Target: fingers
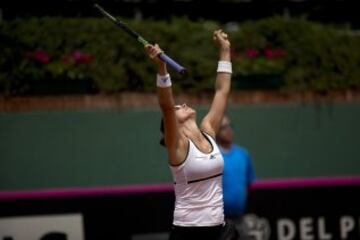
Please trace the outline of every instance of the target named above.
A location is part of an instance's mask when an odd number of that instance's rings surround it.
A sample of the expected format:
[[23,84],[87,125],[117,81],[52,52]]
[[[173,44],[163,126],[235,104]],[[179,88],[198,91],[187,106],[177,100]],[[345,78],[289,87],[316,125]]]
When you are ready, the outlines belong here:
[[158,44],[153,45],[149,44],[145,45],[145,48],[148,54],[152,59],[156,57],[161,53],[163,52],[160,48]]
[[216,40],[228,40],[228,34],[227,34],[221,29],[214,31],[213,36],[213,38],[216,42]]
[[228,51],[230,50],[230,46],[231,44],[228,38],[228,34],[227,34],[221,29],[214,31],[213,36],[213,40],[220,46],[221,50],[225,50]]

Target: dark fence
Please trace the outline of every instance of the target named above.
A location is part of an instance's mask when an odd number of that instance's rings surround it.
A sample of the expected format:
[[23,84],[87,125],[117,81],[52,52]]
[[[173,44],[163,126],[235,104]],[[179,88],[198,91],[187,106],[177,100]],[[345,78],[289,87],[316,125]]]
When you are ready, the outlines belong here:
[[[121,239],[155,239],[166,239],[171,225],[174,199],[173,187],[170,183],[162,185],[155,185],[112,188],[65,189],[29,192],[0,192],[0,239],[12,240],[35,239],[63,239],[72,240]],[[253,185],[249,195],[247,213],[237,225],[240,231],[247,237],[243,239],[260,240],[335,239],[351,240],[360,239],[360,227],[358,222],[360,215],[360,178],[356,177],[336,178],[291,179],[259,181]]]

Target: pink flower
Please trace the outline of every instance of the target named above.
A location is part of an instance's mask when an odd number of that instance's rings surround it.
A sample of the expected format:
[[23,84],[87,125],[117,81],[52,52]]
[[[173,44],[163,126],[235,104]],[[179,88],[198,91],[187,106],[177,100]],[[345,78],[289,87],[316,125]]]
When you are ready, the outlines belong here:
[[93,59],[93,57],[89,54],[84,53],[79,51],[73,51],[71,55],[73,59],[74,59],[77,64],[83,63],[87,64],[91,62]]
[[35,51],[28,54],[28,57],[33,60],[37,62],[39,62],[43,64],[48,64],[50,61],[50,57],[48,53],[42,49],[36,49]]
[[91,62],[92,62],[93,58],[90,54],[87,54],[80,51],[74,51],[65,55],[61,58],[61,63],[66,64],[67,64],[72,60],[77,64],[83,64],[81,63],[87,64]]
[[254,58],[258,57],[259,53],[258,50],[251,48],[247,48],[249,49],[245,49],[245,55],[249,58]]
[[275,49],[268,48],[264,49],[264,56],[265,54],[266,58],[271,59],[281,58],[285,56],[286,54],[286,52],[282,49]]

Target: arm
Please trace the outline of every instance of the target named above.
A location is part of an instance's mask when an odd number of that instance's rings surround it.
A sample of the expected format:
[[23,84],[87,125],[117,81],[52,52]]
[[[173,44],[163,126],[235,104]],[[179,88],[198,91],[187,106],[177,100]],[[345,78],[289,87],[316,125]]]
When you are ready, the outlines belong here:
[[[217,133],[226,108],[228,96],[230,91],[231,83],[231,65],[229,71],[225,70],[219,66],[215,84],[215,93],[210,109],[208,113],[204,118],[201,124],[201,129],[209,134],[214,137]],[[229,41],[226,34],[221,30],[214,31],[213,39],[219,46],[219,63],[224,60],[227,64],[231,64],[230,45]]]
[[171,80],[167,70],[166,63],[155,57],[162,52],[158,45],[149,45],[151,44],[145,46],[146,49],[150,57],[154,62],[156,66],[157,70],[157,84],[158,88],[157,93],[159,104],[162,112],[164,123],[164,132],[165,144],[168,154],[169,158],[169,162],[171,165],[175,165],[179,164],[179,153],[178,149],[180,144],[185,144],[180,140],[180,135],[178,130],[177,121],[174,109],[174,104],[175,106],[171,85]]

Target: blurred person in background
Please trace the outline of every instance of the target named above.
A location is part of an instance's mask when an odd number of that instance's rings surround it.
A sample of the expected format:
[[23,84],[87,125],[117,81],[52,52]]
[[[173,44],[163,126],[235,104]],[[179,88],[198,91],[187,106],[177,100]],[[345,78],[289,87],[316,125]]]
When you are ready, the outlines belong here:
[[217,143],[220,148],[224,160],[223,183],[223,191],[224,209],[225,217],[235,222],[241,235],[245,234],[247,233],[242,233],[238,226],[240,226],[246,207],[248,189],[249,185],[255,181],[256,177],[252,162],[251,156],[246,149],[234,143],[233,140],[234,131],[229,117],[225,115],[223,118],[218,132],[216,138]]
[[213,39],[219,48],[219,58],[215,86],[215,94],[209,111],[198,126],[196,119],[196,111],[185,104],[176,105],[173,96],[171,79],[166,64],[157,57],[162,51],[158,45],[146,45],[145,49],[157,68],[157,75],[158,99],[163,118],[162,127],[164,138],[162,142],[167,150],[169,165],[175,184],[175,206],[173,218],[173,223],[170,233],[169,240],[197,240],[201,239],[212,240],[235,240],[237,233],[233,225],[225,223],[223,208],[222,181],[223,165],[223,158],[215,140],[216,135],[218,131],[227,105],[227,101],[230,90],[232,69],[230,51],[230,42],[226,33],[221,30],[213,32]]

